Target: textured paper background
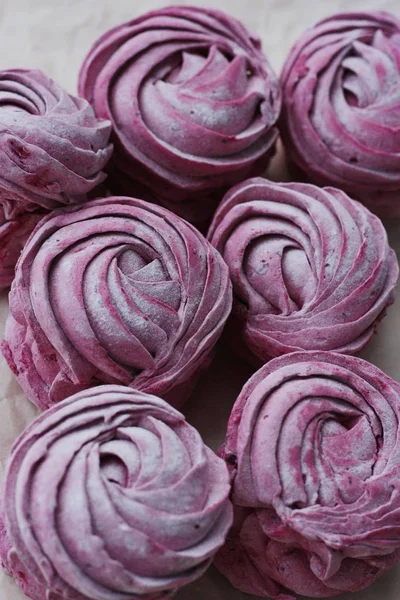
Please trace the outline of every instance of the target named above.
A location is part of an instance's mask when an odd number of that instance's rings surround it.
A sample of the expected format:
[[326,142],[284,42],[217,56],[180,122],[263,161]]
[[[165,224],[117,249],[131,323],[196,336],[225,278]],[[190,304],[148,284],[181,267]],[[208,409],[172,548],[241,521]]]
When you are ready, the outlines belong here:
[[[76,92],[77,75],[81,61],[91,44],[107,29],[142,12],[162,6],[167,3],[153,0],[0,0],[0,68],[41,68],[72,93]],[[340,10],[379,9],[400,13],[400,0],[214,0],[197,3],[223,9],[240,18],[262,38],[264,49],[278,73],[292,43],[305,28],[320,18]],[[233,357],[219,355],[208,373],[204,377],[184,411],[190,422],[198,428],[210,446],[216,448],[222,440],[230,408],[251,371]],[[38,412],[24,397],[3,359],[0,359],[0,479],[10,446],[17,435],[33,418]],[[363,357],[377,365],[395,379],[400,380],[400,292],[399,301],[390,311],[378,334],[363,353]],[[252,598],[233,589],[213,567],[201,580],[187,587],[177,595],[177,600],[248,600]],[[400,596],[400,567],[387,575],[365,592],[340,596],[337,600],[398,600]],[[24,600],[24,596],[7,576],[0,574],[0,600]],[[400,222],[391,222],[387,224],[391,244],[400,256]],[[7,293],[0,295],[0,334],[2,335],[8,310]],[[270,175],[275,178],[285,177],[279,155],[270,169]],[[182,4],[193,4],[182,0]]]

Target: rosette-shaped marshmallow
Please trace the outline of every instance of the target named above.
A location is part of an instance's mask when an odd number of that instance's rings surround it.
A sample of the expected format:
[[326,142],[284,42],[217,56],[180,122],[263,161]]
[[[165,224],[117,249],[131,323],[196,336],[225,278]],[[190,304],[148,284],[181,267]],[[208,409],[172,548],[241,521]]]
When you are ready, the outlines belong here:
[[3,352],[29,399],[43,409],[80,390],[102,383],[119,383],[161,396],[174,404],[182,404],[191,391],[199,374],[210,362],[213,349],[231,309],[232,297],[228,268],[219,254],[195,228],[164,208],[131,198],[114,197],[96,200],[56,211],[44,218],[27,243],[19,260],[10,296],[10,315],[7,322]]
[[292,592],[310,597],[330,597],[345,591],[355,591],[366,587],[400,559],[400,385],[371,364],[360,359],[328,352],[300,352],[274,359],[251,378],[238,397],[229,421],[227,437],[221,452],[231,471],[235,515],[234,524],[225,546],[217,556],[217,566],[235,586],[246,592],[282,600],[296,600]]
[[87,101],[70,95],[39,70],[9,70],[0,72],[0,123],[1,129],[0,152],[0,288],[11,284],[15,264],[22,246],[44,211],[84,200],[87,193],[99,184],[106,177],[102,170],[110,157],[112,149],[109,140],[111,129],[110,123],[97,118]]
[[276,122],[280,112],[281,101],[278,81],[261,50],[261,41],[248,32],[242,24],[224,13],[211,9],[181,6],[175,6],[148,13],[105,33],[91,49],[81,69],[79,87],[80,94],[91,102],[97,115],[111,120],[113,124],[115,149],[109,183],[113,192],[143,197],[144,190],[152,190],[149,196],[190,221],[202,222],[211,217],[214,207],[221,197],[221,188],[226,188],[248,176],[261,174],[266,167],[277,137]]
[[12,449],[5,480],[0,533],[0,554],[4,568],[14,577],[28,596],[34,600],[134,600],[168,600],[177,589],[199,577],[208,567],[214,554],[222,545],[232,522],[232,508],[228,499],[230,490],[228,471],[223,461],[205,446],[199,434],[176,410],[160,399],[122,386],[101,386],[75,395],[42,414],[19,438]]
[[379,215],[400,215],[400,20],[392,15],[380,11],[341,13],[321,21],[306,31],[293,47],[285,63],[281,78],[284,108],[281,122],[283,139],[290,157],[310,180],[321,185],[334,185],[356,197]]
[[247,352],[249,359],[259,364],[275,356],[299,350],[326,350],[352,354],[358,352],[370,339],[378,322],[394,299],[394,289],[398,276],[398,263],[394,251],[389,247],[385,230],[380,220],[359,203],[350,199],[345,193],[333,188],[319,188],[310,184],[292,183],[276,183],[256,177],[238,185],[227,194],[216,213],[209,234],[212,244],[219,250],[229,267],[234,288],[234,304],[231,330],[240,353]]

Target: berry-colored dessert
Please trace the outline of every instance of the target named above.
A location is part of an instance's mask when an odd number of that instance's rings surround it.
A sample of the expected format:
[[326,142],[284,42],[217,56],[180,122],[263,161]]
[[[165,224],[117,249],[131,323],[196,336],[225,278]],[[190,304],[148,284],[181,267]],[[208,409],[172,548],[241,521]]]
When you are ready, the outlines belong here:
[[44,218],[27,243],[19,260],[10,295],[10,312],[2,348],[8,362],[29,399],[43,409],[80,390],[102,383],[119,383],[158,395],[175,405],[181,405],[191,392],[200,373],[210,363],[215,345],[231,310],[232,296],[228,268],[218,253],[196,228],[162,207],[132,198],[112,197],[61,209]]
[[39,70],[0,70],[0,123],[1,127],[0,160],[0,288],[9,286],[14,276],[14,268],[24,244],[40,218],[49,211],[60,206],[83,201],[88,193],[104,180],[105,175],[102,171],[111,155],[112,148],[109,142],[111,127],[109,122],[96,118],[92,108],[85,100],[71,96]]
[[253,363],[260,364],[272,357],[299,350],[327,350],[350,354],[357,353],[369,341],[386,309],[394,300],[394,288],[397,281],[399,268],[395,253],[388,245],[387,235],[381,221],[358,202],[352,200],[342,191],[332,188],[319,188],[310,184],[292,183],[276,183],[259,178],[246,181],[232,189],[226,196],[216,212],[209,234],[209,239],[222,255],[229,267],[234,289],[233,317],[230,328],[234,346]]
[[232,509],[228,498],[230,489],[228,472],[222,460],[206,447],[197,431],[187,423],[181,414],[160,399],[122,386],[101,386],[72,396],[40,416],[22,433],[12,449],[5,480],[0,527],[0,556],[3,567],[32,600],[169,600],[177,589],[199,577],[208,567],[214,554],[223,543],[232,521]]
[[232,498],[235,513],[234,524],[225,545],[216,558],[217,567],[240,590],[263,597],[294,600],[298,594],[313,598],[334,596],[343,592],[352,592],[365,588],[400,560],[400,385],[374,366],[358,358],[327,352],[300,352],[275,359],[258,371],[244,387],[235,404],[229,422],[227,436],[221,454],[230,469],[233,487]]
[[158,202],[192,222],[202,223],[208,220],[226,188],[251,175],[259,175],[264,171],[273,152],[277,134],[276,124],[280,111],[281,100],[278,81],[261,49],[261,42],[238,21],[218,10],[184,6],[173,6],[150,12],[105,33],[95,44],[84,61],[79,78],[79,93],[91,102],[97,115],[112,120],[115,146],[108,183],[114,193],[138,196]]
[[335,185],[360,200],[380,216],[400,216],[400,19],[390,14],[380,11],[341,13],[322,20],[303,34],[293,47],[284,66],[281,79],[284,108],[281,121],[282,136],[291,160],[302,170],[306,178],[320,185]]

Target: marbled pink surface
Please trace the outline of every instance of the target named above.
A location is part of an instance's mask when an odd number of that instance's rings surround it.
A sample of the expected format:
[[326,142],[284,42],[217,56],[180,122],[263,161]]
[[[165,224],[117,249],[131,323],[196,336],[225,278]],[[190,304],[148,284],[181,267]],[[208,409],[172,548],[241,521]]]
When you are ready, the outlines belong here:
[[41,408],[46,408],[78,391],[104,383],[119,383],[161,396],[175,406],[181,406],[189,396],[200,374],[208,366],[232,306],[232,292],[228,269],[218,252],[194,227],[164,208],[131,198],[110,197],[55,211],[41,221],[23,250],[9,297],[11,310],[2,347],[5,357],[28,397]]
[[225,188],[251,175],[259,175],[264,171],[273,152],[278,133],[276,125],[281,106],[280,88],[277,79],[261,49],[261,41],[234,18],[220,11],[194,7],[174,6],[145,14],[105,33],[94,45],[85,59],[79,76],[79,93],[92,104],[97,115],[112,122],[115,148],[108,183],[113,193],[131,195],[144,193],[190,221],[203,223],[209,219]]
[[284,142],[291,159],[301,168],[306,178],[320,185],[332,185],[343,189],[382,216],[400,216],[400,136],[398,131],[400,118],[400,17],[381,11],[357,11],[351,2],[352,12],[339,13],[321,21],[304,33],[292,48],[282,71],[281,78],[284,110],[281,119],[281,130]]
[[386,231],[381,221],[362,205],[335,188],[323,188],[301,183],[277,183],[261,178],[252,178],[236,186],[226,194],[215,214],[207,237],[221,254],[229,267],[234,291],[234,304],[230,327],[230,343],[244,356],[248,353],[253,362],[262,364],[272,357],[299,350],[324,350],[353,354],[357,353],[368,343],[395,297],[394,289],[398,279],[399,268],[395,252],[389,247]]
[[257,371],[244,387],[233,408],[228,425],[226,438],[220,452],[230,470],[235,520],[227,542],[216,557],[216,566],[239,589],[259,596],[284,600],[296,600],[297,594],[319,598],[331,597],[347,591],[352,592],[366,588],[386,571],[400,562],[400,451],[399,432],[400,410],[400,384],[369,363],[360,359],[329,352],[297,352],[274,359]]
[[0,530],[0,555],[2,564],[33,600],[88,600],[116,600],[140,597],[144,600],[167,600],[182,586],[196,579],[207,569],[214,554],[222,545],[232,522],[232,508],[228,499],[230,490],[228,470],[222,460],[206,447],[197,431],[185,421],[184,416],[159,398],[120,386],[101,386],[73,396],[41,415],[17,440],[11,453],[3,490]]
[[92,107],[85,100],[70,95],[40,70],[13,69],[0,71],[0,125],[2,133],[0,148],[0,287],[8,287],[11,283],[15,266],[23,245],[41,214],[58,207],[84,201],[89,193],[106,178],[103,169],[111,156],[112,148],[109,142],[111,127],[109,122],[95,117]]

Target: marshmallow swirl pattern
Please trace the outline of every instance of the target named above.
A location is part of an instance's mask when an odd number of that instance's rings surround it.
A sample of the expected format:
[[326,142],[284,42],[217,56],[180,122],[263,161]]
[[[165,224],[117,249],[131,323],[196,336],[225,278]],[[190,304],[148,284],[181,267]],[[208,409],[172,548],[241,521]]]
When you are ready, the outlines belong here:
[[228,498],[230,489],[228,472],[222,460],[206,447],[197,431],[187,423],[182,415],[165,402],[155,397],[121,386],[102,386],[72,396],[44,413],[19,437],[12,450],[5,479],[0,549],[3,566],[14,577],[32,600],[135,600],[167,600],[182,586],[196,579],[207,569],[216,550],[222,545],[232,521],[232,509]]
[[400,215],[400,19],[383,11],[341,13],[321,21],[306,31],[293,47],[285,63],[281,78],[284,108],[281,122],[283,139],[290,156],[312,182],[322,185],[335,185],[369,206],[375,213],[382,215]]
[[239,349],[244,346],[256,362],[265,362],[268,358],[299,350],[326,350],[352,354],[358,352],[371,338],[378,322],[394,299],[394,289],[398,276],[398,263],[394,251],[389,247],[385,230],[380,220],[359,203],[350,199],[344,192],[333,188],[319,188],[310,184],[290,183],[280,184],[257,178],[243,182],[228,192],[216,213],[209,234],[209,239],[220,252],[229,267],[234,289],[234,319],[232,329]]
[[213,348],[219,337],[231,309],[232,297],[228,269],[219,254],[195,228],[163,208],[136,199],[116,197],[90,201],[79,207],[70,207],[56,211],[44,219],[24,248],[10,295],[10,315],[7,323],[3,352],[28,397],[42,409],[82,389],[103,383],[119,383],[161,396],[174,404],[182,404],[192,389],[199,374],[210,362]]
[[114,128],[115,149],[109,182],[115,192],[133,195],[143,188],[152,190],[150,196],[188,220],[203,221],[210,217],[221,195],[220,189],[231,185],[250,175],[260,175],[266,167],[277,137],[276,123],[279,115],[281,102],[278,81],[261,50],[261,41],[249,33],[241,23],[217,10],[175,5],[151,12],[107,32],[95,44],[84,61],[80,74],[79,91],[92,104],[97,115],[111,120]]
[[218,554],[217,565],[236,587],[253,594],[284,600],[295,600],[292,592],[310,597],[328,597],[365,588],[400,559],[400,385],[374,366],[360,359],[333,353],[298,352],[275,359],[258,371],[244,387],[235,405],[229,421],[227,437],[221,453],[230,467],[233,486],[232,500],[235,508],[235,521],[226,545]]
[[[0,151],[0,242],[2,250],[0,257],[0,287],[11,285],[15,265],[22,245],[15,242],[15,233],[24,243],[43,211],[86,200],[86,194],[104,180],[105,176],[102,170],[111,156],[112,148],[109,142],[111,127],[109,122],[97,118],[87,101],[70,95],[39,70],[9,70],[0,72],[0,126],[1,130]],[[14,231],[20,219],[21,225],[20,231]]]

